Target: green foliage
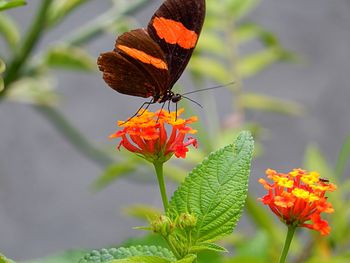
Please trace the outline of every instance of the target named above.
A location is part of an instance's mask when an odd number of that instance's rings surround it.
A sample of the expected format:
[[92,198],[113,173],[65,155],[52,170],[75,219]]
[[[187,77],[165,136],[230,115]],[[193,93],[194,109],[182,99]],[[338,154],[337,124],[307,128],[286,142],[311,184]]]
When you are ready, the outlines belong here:
[[17,7],[22,6],[26,4],[26,1],[24,0],[0,0],[0,11],[2,11],[8,9]]
[[192,171],[185,181],[179,187],[174,194],[170,202],[167,214],[171,220],[175,222],[182,213],[189,213],[195,215],[197,219],[197,224],[189,233],[185,230],[177,229],[168,237],[169,242],[173,245],[179,254],[183,256],[189,251],[212,250],[223,250],[218,246],[207,244],[219,239],[223,236],[230,234],[235,226],[242,212],[246,197],[248,188],[248,179],[250,171],[250,164],[253,152],[253,139],[250,133],[246,132],[242,132],[238,137],[234,145],[227,146],[213,153]]
[[53,2],[50,7],[48,14],[49,19],[47,24],[51,27],[63,20],[68,14],[81,5],[91,0],[53,0]]
[[47,77],[39,76],[35,76],[33,77],[29,77],[23,78],[12,85],[12,89],[8,92],[7,96],[8,100],[17,101],[39,105],[51,105],[55,104],[58,100],[58,96],[55,91],[52,87],[53,83],[53,80]]
[[[166,261],[159,261],[162,262],[170,262],[176,260],[174,256],[168,249],[157,246],[143,246],[139,245],[137,246],[133,246],[126,248],[125,247],[95,250],[87,254],[82,258],[80,259],[79,263],[95,263],[114,262],[118,262],[113,260],[120,259],[126,259],[131,258],[137,256],[153,256]],[[137,261],[125,261],[126,262],[139,262]],[[144,261],[147,262],[153,262],[151,261]],[[152,260],[152,258],[149,259]],[[121,261],[120,262],[125,262]]]
[[14,49],[18,43],[20,38],[20,34],[16,22],[9,16],[4,13],[0,13],[0,36],[2,36],[5,40],[8,46],[11,50],[15,50]]
[[16,263],[14,261],[5,257],[4,255],[0,254],[0,263]]
[[[340,177],[336,172],[336,168],[332,167],[320,149],[315,145],[311,143],[306,150],[304,160],[305,167],[309,170],[315,170],[320,172],[321,178],[324,178],[337,185],[337,189],[329,198],[335,211],[335,212],[328,217],[329,224],[332,228],[331,234],[327,238],[321,241],[316,237],[314,235],[310,242],[312,245],[312,250],[309,251],[308,255],[310,260],[306,262],[315,262],[322,250],[327,249],[336,251],[336,256],[325,260],[324,262],[348,262],[349,259],[348,248],[350,237],[349,221],[350,219],[350,208],[347,199],[350,194],[350,178],[345,179]],[[347,143],[348,137],[343,145],[343,149],[347,147]],[[340,159],[344,158],[341,151],[339,158]]]
[[46,56],[44,60],[44,64],[50,67],[55,68],[59,68],[68,70],[72,70],[91,71],[96,69],[96,59],[90,56],[84,49],[78,47],[63,45],[59,45],[61,46],[56,46],[52,48],[47,51]]

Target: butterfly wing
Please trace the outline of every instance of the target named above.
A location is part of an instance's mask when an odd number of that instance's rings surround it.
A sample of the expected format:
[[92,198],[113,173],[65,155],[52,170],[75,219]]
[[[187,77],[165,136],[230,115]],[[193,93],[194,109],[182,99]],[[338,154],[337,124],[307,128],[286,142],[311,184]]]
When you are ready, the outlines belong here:
[[147,30],[150,36],[160,47],[163,50],[169,69],[170,80],[168,89],[172,87],[179,78],[187,65],[195,47],[204,22],[205,12],[205,0],[166,0],[155,13],[149,23]]
[[97,62],[99,68],[103,73],[103,77],[106,83],[113,89],[121,93],[134,96],[145,97],[153,96],[157,100],[167,89],[169,78],[168,66],[163,52],[159,46],[152,39],[144,29],[137,29],[126,33],[118,37],[116,42],[114,51],[101,54]]

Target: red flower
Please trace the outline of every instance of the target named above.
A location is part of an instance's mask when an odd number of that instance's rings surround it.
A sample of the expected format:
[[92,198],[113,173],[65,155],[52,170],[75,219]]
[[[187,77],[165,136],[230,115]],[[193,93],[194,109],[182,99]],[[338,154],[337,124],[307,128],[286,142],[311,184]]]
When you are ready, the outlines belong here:
[[[122,139],[118,147],[119,150],[122,146],[129,151],[139,154],[151,162],[166,162],[174,153],[177,158],[185,158],[188,151],[188,146],[192,145],[197,148],[197,140],[191,137],[190,137],[185,141],[186,134],[195,134],[197,131],[187,125],[197,121],[197,117],[191,117],[187,119],[178,118],[184,110],[181,109],[176,112],[170,112],[163,110],[158,111],[154,113],[147,110],[140,109],[140,115],[126,121],[119,121],[117,125],[124,128],[118,131],[110,136],[110,138],[120,138]],[[171,127],[170,134],[168,137],[167,126]]]
[[258,181],[268,190],[268,194],[261,198],[260,199],[264,204],[269,206],[273,213],[274,213],[286,224],[290,226],[296,226],[304,227],[318,231],[323,235],[329,234],[331,229],[330,228],[327,221],[321,219],[321,213],[333,213],[334,209],[325,196],[325,191],[333,191],[337,188],[335,185],[328,182],[328,180],[322,180],[317,172],[310,172],[300,169],[295,169],[287,174],[279,173],[273,170],[269,169],[266,172],[267,177],[274,182],[270,184],[262,178]]

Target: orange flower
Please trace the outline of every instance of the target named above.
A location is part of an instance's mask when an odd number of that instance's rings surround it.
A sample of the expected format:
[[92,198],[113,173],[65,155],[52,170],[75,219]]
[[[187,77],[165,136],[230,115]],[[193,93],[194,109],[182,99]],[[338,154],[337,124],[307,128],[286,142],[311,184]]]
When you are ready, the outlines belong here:
[[333,191],[336,189],[336,185],[330,183],[326,180],[320,178],[318,172],[310,172],[300,169],[295,169],[287,174],[279,173],[271,169],[266,170],[267,177],[273,182],[269,183],[263,179],[258,180],[268,191],[268,194],[259,199],[266,205],[288,226],[299,226],[304,227],[318,231],[323,235],[329,234],[331,229],[330,228],[327,221],[321,219],[321,213],[333,213],[334,209],[325,196],[325,191]]
[[[141,109],[138,115],[127,121],[119,121],[117,125],[124,128],[116,132],[109,137],[112,138],[121,138],[121,141],[117,148],[123,147],[129,151],[136,153],[142,156],[147,160],[151,162],[166,162],[174,153],[177,158],[185,158],[188,151],[188,146],[192,145],[197,148],[197,140],[191,137],[190,137],[185,141],[186,134],[195,134],[197,131],[187,125],[197,121],[197,117],[191,117],[187,119],[178,118],[185,109],[181,109],[176,112],[169,112],[165,110],[160,110],[154,113],[147,110]],[[165,126],[170,126],[171,130],[169,137]]]

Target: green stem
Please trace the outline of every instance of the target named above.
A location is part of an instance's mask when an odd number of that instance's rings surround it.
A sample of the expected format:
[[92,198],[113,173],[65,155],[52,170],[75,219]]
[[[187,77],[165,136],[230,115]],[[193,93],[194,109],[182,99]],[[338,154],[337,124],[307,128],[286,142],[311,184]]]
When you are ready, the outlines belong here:
[[282,253],[280,258],[279,263],[284,263],[286,259],[291,243],[292,240],[295,232],[296,228],[295,226],[288,226],[288,230],[285,242]]
[[164,211],[167,211],[168,205],[168,200],[166,192],[166,188],[164,178],[163,167],[163,163],[161,162],[155,162],[153,163],[156,171],[159,187],[161,195],[164,208]]
[[46,25],[47,19],[47,12],[53,0],[43,0],[35,19],[27,35],[24,40],[22,45],[17,50],[17,54],[10,63],[8,68],[4,77],[4,82],[5,86],[3,90],[0,94],[0,98],[3,98],[5,94],[8,90],[10,86],[9,85],[16,80],[17,80],[20,73],[32,51],[41,37]]
[[180,254],[179,253],[176,248],[171,241],[171,240],[168,239],[170,238],[165,238],[165,240],[169,246],[169,247],[173,253],[175,255],[176,259],[180,259],[182,258]]

